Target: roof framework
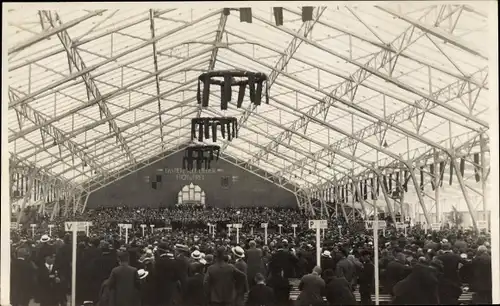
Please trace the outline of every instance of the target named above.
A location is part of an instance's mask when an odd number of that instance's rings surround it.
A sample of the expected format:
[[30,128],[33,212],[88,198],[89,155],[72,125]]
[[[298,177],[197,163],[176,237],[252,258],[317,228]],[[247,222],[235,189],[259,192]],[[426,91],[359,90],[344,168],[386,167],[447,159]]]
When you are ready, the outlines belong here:
[[[446,161],[455,167],[457,158],[465,158],[469,167],[463,176],[455,168],[459,183],[454,190],[462,195],[470,212],[477,212],[469,192],[485,196],[486,183],[468,182],[475,165],[486,178],[489,169],[488,156],[488,17],[480,1],[468,4],[388,3],[380,6],[366,5],[315,7],[312,21],[302,22],[300,7],[284,7],[284,25],[275,26],[271,7],[252,8],[253,23],[240,23],[238,9],[232,9],[229,16],[224,15],[221,8],[177,8],[140,10],[124,7],[118,10],[75,10],[41,11],[26,8],[9,10],[8,17],[9,107],[9,148],[12,158],[12,171],[31,165],[35,170],[28,180],[62,190],[59,196],[83,208],[90,193],[130,173],[183,148],[190,141],[190,118],[212,114],[239,117],[239,137],[231,142],[220,141],[225,159],[295,193],[300,205],[311,205],[311,198],[326,199],[331,186],[391,173],[398,169],[410,170],[415,199],[427,221],[431,223],[430,211],[439,212],[439,194],[430,195],[421,190],[415,172],[422,166]],[[202,110],[196,103],[196,81],[199,73],[213,70],[238,69],[264,72],[270,77],[271,104],[255,107],[250,104],[241,109],[231,105],[224,113],[214,105]],[[383,187],[383,200],[391,214],[403,200],[394,200]],[[359,209],[365,213],[377,205],[361,201]],[[27,191],[20,199],[23,205],[33,201],[31,193]],[[481,164],[472,160],[472,153],[481,153]],[[214,102],[220,98],[218,92],[211,92]],[[430,172],[429,183],[437,176]]]

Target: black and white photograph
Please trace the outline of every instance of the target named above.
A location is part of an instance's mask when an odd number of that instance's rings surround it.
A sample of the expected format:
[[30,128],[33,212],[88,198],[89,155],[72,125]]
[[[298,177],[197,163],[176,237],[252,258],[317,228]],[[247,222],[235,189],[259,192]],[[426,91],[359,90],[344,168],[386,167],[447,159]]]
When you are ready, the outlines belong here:
[[323,306],[346,305],[484,305],[500,303],[499,199],[498,176],[498,6],[496,1],[276,2],[192,2],[81,2],[15,2],[2,4],[2,174],[0,255],[0,306]]

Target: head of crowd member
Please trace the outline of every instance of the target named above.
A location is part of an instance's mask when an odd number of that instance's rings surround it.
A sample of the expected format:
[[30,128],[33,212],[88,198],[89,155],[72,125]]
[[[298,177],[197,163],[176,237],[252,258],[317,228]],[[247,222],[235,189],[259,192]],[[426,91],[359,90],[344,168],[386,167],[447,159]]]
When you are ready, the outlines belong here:
[[51,240],[49,236],[47,235],[42,235],[40,241],[41,244],[48,244]]
[[488,248],[486,246],[482,245],[477,248],[476,256],[478,256],[487,255],[488,253]]
[[261,273],[257,273],[254,278],[256,284],[259,285],[265,285],[265,278]]
[[118,260],[121,266],[122,265],[127,265],[129,264],[130,256],[129,252],[125,251],[122,251],[118,252]]
[[47,253],[44,258],[45,260],[45,264],[51,266],[54,264],[55,260],[55,254],[51,252],[49,253]]
[[254,240],[250,240],[252,241],[249,241],[249,248],[251,249],[255,249],[256,247],[256,242]]
[[371,261],[371,255],[372,257],[370,250],[367,250],[365,249],[360,252],[360,259],[363,263],[367,263]]
[[322,271],[321,267],[317,266],[315,266],[312,271],[312,274],[317,275],[321,275]]
[[226,251],[225,247],[221,247],[223,246],[217,248],[215,256],[216,262],[221,263],[227,260]]

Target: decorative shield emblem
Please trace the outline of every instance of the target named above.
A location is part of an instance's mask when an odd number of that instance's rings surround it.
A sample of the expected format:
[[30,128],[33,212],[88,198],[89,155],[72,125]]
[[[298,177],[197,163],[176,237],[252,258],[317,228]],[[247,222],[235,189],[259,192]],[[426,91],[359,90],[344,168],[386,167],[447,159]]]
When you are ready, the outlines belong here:
[[229,188],[230,181],[230,177],[228,176],[225,176],[221,177],[221,187],[226,189]]

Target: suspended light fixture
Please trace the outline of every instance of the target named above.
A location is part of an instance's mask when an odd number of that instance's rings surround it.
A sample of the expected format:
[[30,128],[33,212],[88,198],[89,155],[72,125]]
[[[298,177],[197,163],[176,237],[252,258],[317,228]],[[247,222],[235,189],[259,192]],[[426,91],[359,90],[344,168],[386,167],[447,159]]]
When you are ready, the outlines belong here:
[[233,117],[216,117],[214,118],[206,117],[192,119],[191,128],[191,140],[197,139],[200,142],[211,137],[213,142],[217,142],[217,127],[220,126],[221,136],[229,141],[237,137],[237,133],[238,127],[237,122],[237,118]]
[[192,170],[211,169],[211,162],[219,160],[220,150],[220,146],[212,145],[193,145],[185,149],[185,155],[183,158],[183,169],[191,171]]
[[209,107],[210,88],[211,84],[220,86],[221,92],[221,110],[227,110],[228,104],[232,99],[232,86],[239,87],[239,91],[237,101],[237,108],[241,108],[245,95],[246,87],[249,87],[250,102],[257,106],[261,105],[264,86],[266,87],[264,93],[266,98],[265,103],[269,104],[269,88],[267,74],[256,72],[229,70],[222,71],[213,71],[201,74],[198,79],[197,102],[204,107]]

